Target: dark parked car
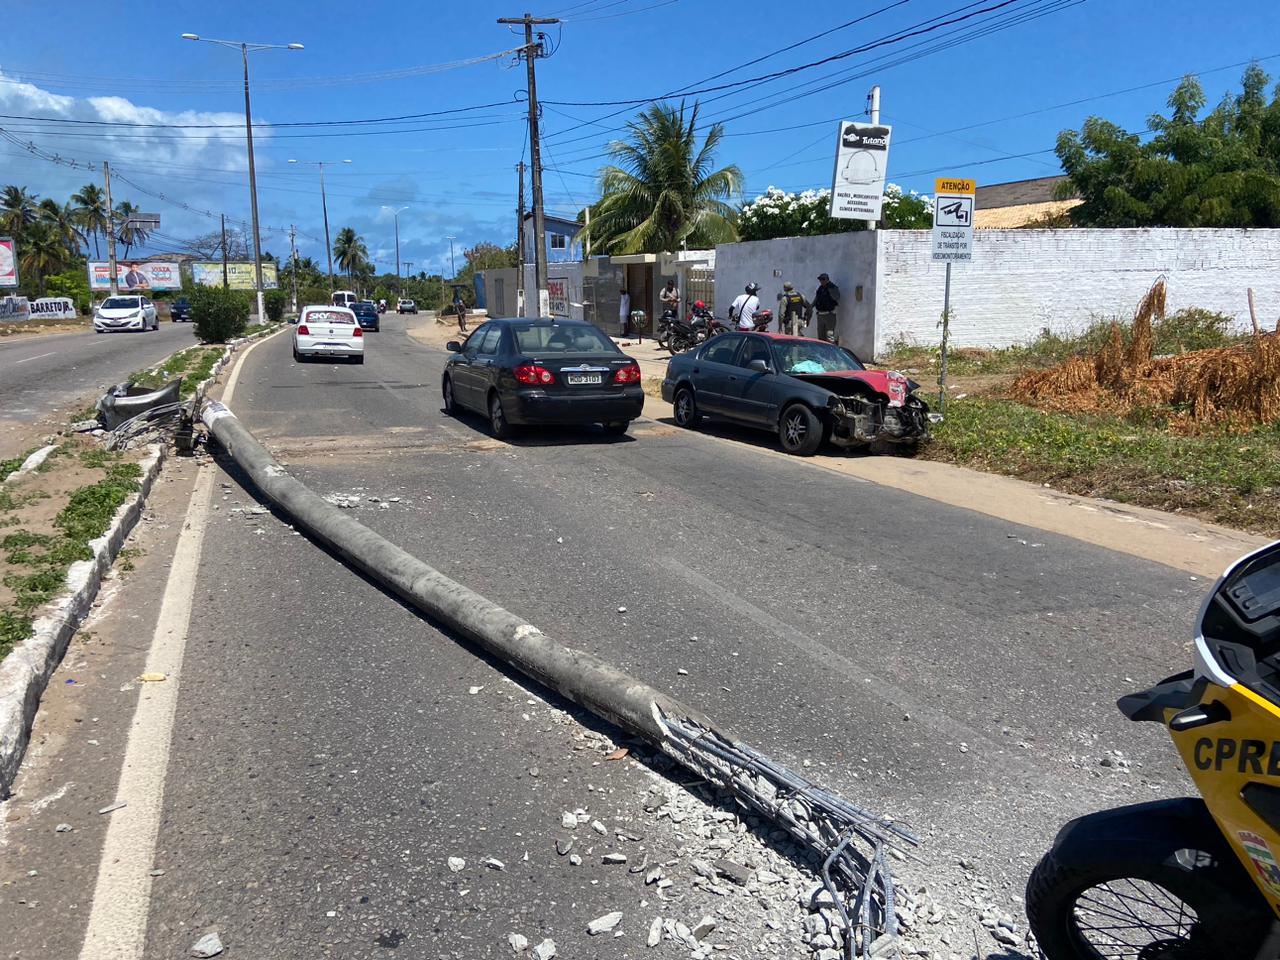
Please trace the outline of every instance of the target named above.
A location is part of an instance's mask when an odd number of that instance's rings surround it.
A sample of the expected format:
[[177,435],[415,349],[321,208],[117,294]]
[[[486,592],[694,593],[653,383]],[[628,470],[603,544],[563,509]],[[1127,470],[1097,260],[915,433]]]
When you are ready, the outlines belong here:
[[826,439],[842,447],[900,445],[913,448],[929,436],[929,422],[941,418],[930,413],[926,403],[913,392],[918,385],[900,373],[868,370],[852,352],[822,340],[763,333],[732,333],[713,338],[697,350],[671,357],[662,387],[663,398],[673,404],[676,424],[692,428],[704,416],[719,417],[777,433],[783,450],[803,457],[814,454]]
[[170,312],[170,317],[172,322],[190,322],[192,319],[191,306],[188,300],[184,297],[179,297],[172,301],[169,308]]
[[358,322],[362,330],[380,331],[380,316],[375,303],[371,301],[358,301],[350,305],[350,309],[355,313]]
[[602,423],[607,434],[621,435],[642,411],[644,399],[640,370],[636,361],[622,353],[610,338],[590,323],[564,319],[492,319],[475,329],[463,344],[453,340],[446,346],[454,354],[446,363],[442,384],[445,411],[453,413],[464,407],[487,415],[494,437],[507,437],[514,425]]

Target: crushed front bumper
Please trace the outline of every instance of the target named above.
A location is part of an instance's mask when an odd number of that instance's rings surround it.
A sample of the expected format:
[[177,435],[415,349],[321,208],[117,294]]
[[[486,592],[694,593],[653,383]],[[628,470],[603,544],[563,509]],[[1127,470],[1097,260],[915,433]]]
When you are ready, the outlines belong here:
[[829,407],[828,412],[831,418],[831,440],[834,445],[845,447],[859,446],[873,442],[895,444],[914,445],[931,439],[930,424],[942,421],[941,415],[930,413],[924,402],[913,398],[902,406],[889,406],[853,398],[844,398],[842,402]]

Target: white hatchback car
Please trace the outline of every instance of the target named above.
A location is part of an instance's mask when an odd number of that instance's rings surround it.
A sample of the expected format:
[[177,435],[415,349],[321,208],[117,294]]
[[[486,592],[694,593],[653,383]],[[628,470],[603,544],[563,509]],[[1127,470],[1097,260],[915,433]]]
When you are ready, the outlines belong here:
[[353,311],[344,306],[305,306],[293,331],[293,354],[295,361],[301,362],[311,357],[349,357],[359,364],[364,362],[364,335]]
[[150,299],[140,295],[120,295],[107,298],[95,308],[93,322],[94,330],[98,333],[133,330],[144,332],[149,329],[158,330],[159,326],[156,308]]

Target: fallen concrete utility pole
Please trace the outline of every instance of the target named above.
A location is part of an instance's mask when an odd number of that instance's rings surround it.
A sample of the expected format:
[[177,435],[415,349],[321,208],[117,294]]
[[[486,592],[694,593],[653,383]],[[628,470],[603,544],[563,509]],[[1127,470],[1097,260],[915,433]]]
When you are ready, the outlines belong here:
[[456,631],[527,676],[625,730],[642,737],[698,775],[732,792],[740,804],[771,819],[820,857],[822,881],[845,925],[844,951],[846,958],[895,957],[898,929],[887,851],[917,844],[916,838],[886,818],[873,815],[753,750],[702,714],[590,653],[557,642],[526,621],[449,578],[334,507],[287,473],[223,403],[207,402],[200,415],[211,433],[263,494],[291,517],[295,526],[426,615]]

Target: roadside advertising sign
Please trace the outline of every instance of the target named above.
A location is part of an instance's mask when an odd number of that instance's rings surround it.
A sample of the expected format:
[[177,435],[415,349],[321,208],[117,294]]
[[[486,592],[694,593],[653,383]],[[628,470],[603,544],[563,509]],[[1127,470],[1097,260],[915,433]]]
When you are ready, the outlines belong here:
[[17,257],[14,239],[7,237],[0,237],[0,288],[10,288],[18,286]]
[[976,183],[972,180],[951,178],[938,178],[935,184],[933,239],[933,261],[967,262],[972,260]]
[[43,297],[30,302],[30,317],[37,319],[75,319],[79,315],[73,300],[67,297]]
[[891,131],[891,126],[843,121],[839,124],[831,198],[830,215],[834,218],[878,221],[881,215]]
[[[251,290],[256,289],[256,281],[255,266],[253,262],[227,262],[226,267],[227,283],[230,289]],[[198,285],[211,286],[221,286],[223,282],[223,265],[219,260],[210,262],[195,262],[191,264],[193,282]],[[263,282],[265,289],[278,289],[278,277],[276,264],[265,260],[262,264]]]
[[568,290],[568,283],[566,279],[560,278],[548,278],[547,287],[549,302],[549,311],[551,316],[570,317]]
[[0,320],[9,321],[24,321],[31,319],[30,303],[26,297],[7,295],[0,298]]
[[[120,291],[144,292],[180,289],[181,283],[178,263],[174,261],[143,261],[126,259],[117,262],[117,286]],[[110,289],[110,268],[108,262],[88,262],[88,278],[91,291],[107,293]]]

